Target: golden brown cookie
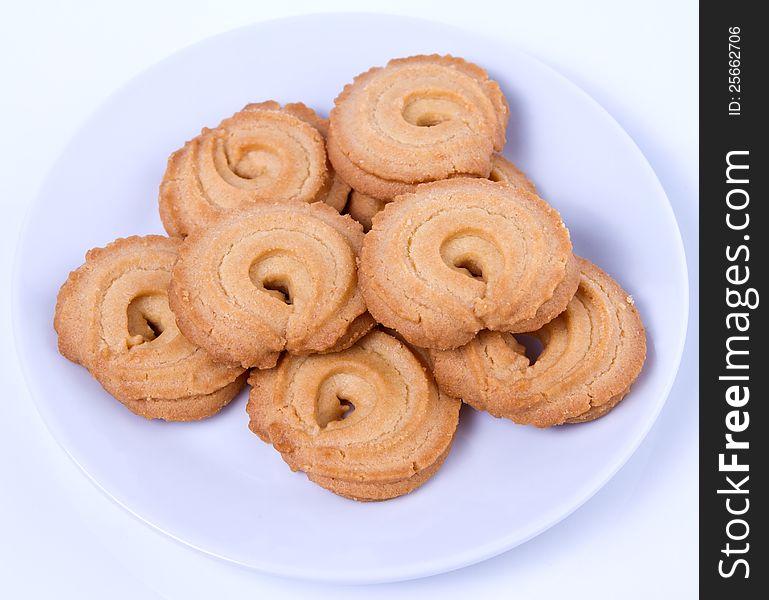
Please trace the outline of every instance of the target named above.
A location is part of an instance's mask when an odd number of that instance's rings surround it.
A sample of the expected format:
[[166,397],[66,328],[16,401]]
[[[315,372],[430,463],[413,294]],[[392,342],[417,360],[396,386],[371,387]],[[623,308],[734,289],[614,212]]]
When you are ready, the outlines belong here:
[[[349,195],[344,212],[362,224],[365,232],[370,230],[374,215],[381,211],[391,199],[383,200],[369,196],[353,190]],[[519,168],[500,154],[495,154],[492,159],[492,169],[488,178],[492,181],[502,181],[529,192],[537,193],[534,185]]]
[[249,380],[252,387],[247,407],[252,431],[279,451],[292,470],[304,471],[309,479],[339,495],[358,500],[382,500],[406,494],[422,484],[437,471],[448,453],[458,424],[460,401],[440,394],[431,376],[412,352],[397,339],[380,331],[373,331],[348,349],[338,353],[300,357],[284,354],[275,369],[253,371]]
[[182,332],[220,361],[245,367],[268,368],[274,366],[281,351],[303,354],[339,349],[339,343],[352,344],[374,326],[357,286],[356,258],[363,240],[363,233],[359,224],[325,204],[282,203],[258,205],[235,214],[224,215],[192,233],[182,244],[169,291],[170,304]]
[[517,166],[500,154],[495,154],[492,160],[492,169],[488,178],[492,181],[497,182],[504,182],[523,190],[533,193],[537,193],[536,187],[528,178]]
[[387,202],[361,193],[355,190],[350,193],[345,212],[362,225],[365,232],[368,232],[371,228],[373,216],[383,209]]
[[327,194],[322,201],[331,206],[341,213],[348,204],[352,196],[352,188],[346,183],[336,174],[334,174],[331,186]]
[[[328,192],[321,196],[321,200],[335,208],[340,214],[347,204],[351,194],[352,189],[339,175],[335,173],[329,161],[327,165],[332,178],[332,182]],[[301,103],[295,103],[284,106],[286,110],[308,122],[322,134],[326,141],[328,137],[329,125],[328,119],[322,118],[314,111]]]
[[59,292],[54,322],[59,338],[59,350],[65,357],[87,368],[106,390],[135,413],[145,417],[177,421],[202,419],[216,413],[236,395],[246,381],[242,369],[216,364],[208,354],[182,336],[168,305],[167,289],[180,244],[178,240],[152,235],[119,239],[103,248],[96,248],[87,253],[85,263],[71,274]]
[[579,289],[563,314],[530,335],[541,342],[543,349],[533,362],[527,357],[525,348],[512,334],[484,331],[467,344],[454,350],[430,352],[437,381],[444,392],[459,397],[477,409],[524,424],[546,427],[559,424],[589,421],[604,415],[625,396],[642,369],[646,351],[645,331],[632,298],[611,277],[587,260],[578,258],[581,271]]
[[[370,230],[374,215],[381,211],[391,199],[383,200],[369,196],[353,190],[349,195],[344,212],[362,224],[365,232]],[[492,181],[501,181],[536,194],[536,189],[534,185],[519,168],[500,154],[495,154],[492,159],[492,170],[488,178]]]
[[386,67],[372,69],[356,77],[336,99],[330,118],[328,153],[334,168],[344,180],[359,192],[384,200],[412,191],[418,183],[464,175],[489,176],[492,156],[504,147],[509,108],[498,84],[489,78],[485,70],[460,58],[432,55],[390,60]]
[[401,196],[376,215],[371,231],[366,235],[359,263],[360,283],[369,311],[378,322],[396,330],[413,345],[445,350],[465,344],[483,328],[516,332],[536,329],[563,311],[576,290],[579,275],[568,232],[558,213],[538,196],[506,184],[472,178],[457,178],[419,186],[415,193]]
[[213,129],[205,129],[181,149],[171,155],[160,189],[159,204],[161,220],[170,236],[184,236],[222,213],[250,207],[256,203],[289,201],[312,202],[323,200],[339,210],[343,207],[351,188],[334,174],[326,157],[325,138],[328,122],[302,103],[288,104],[282,107],[273,100],[249,105]]

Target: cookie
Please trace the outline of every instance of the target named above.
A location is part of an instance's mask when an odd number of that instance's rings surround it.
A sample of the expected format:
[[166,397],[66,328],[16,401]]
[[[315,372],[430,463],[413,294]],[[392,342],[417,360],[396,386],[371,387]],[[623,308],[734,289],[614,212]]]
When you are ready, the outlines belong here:
[[507,183],[517,188],[536,194],[537,192],[535,185],[529,179],[517,166],[500,154],[495,154],[492,160],[492,169],[488,179],[495,182],[502,182]]
[[353,189],[336,174],[334,174],[331,187],[326,195],[323,199],[323,202],[334,208],[341,213],[352,197]]
[[365,232],[368,232],[371,228],[373,216],[383,209],[387,202],[361,193],[357,191],[352,191],[349,196],[346,207],[345,212],[362,225]]
[[[391,199],[383,200],[368,196],[357,191],[352,191],[347,202],[345,212],[363,225],[364,231],[369,232],[374,215],[381,211]],[[500,154],[495,154],[492,159],[492,169],[488,178],[492,181],[501,181],[536,194],[536,189],[534,185],[519,168]]]
[[58,295],[54,322],[61,354],[70,360],[86,367],[105,389],[133,412],[145,417],[177,421],[202,419],[216,413],[236,395],[245,383],[243,369],[217,364],[205,351],[191,343],[180,333],[168,304],[167,289],[180,244],[178,240],[151,235],[119,239],[104,247],[88,251],[84,265],[71,273]]
[[251,430],[278,450],[291,469],[304,471],[310,480],[339,495],[358,500],[383,500],[408,493],[421,485],[436,472],[448,454],[458,424],[460,401],[440,394],[431,376],[408,348],[392,336],[376,329],[347,350],[332,354],[305,356],[283,355],[275,369],[252,372],[249,382],[252,387],[247,407]]
[[344,180],[359,192],[383,200],[414,190],[416,184],[464,175],[486,177],[490,174],[492,155],[504,147],[509,108],[499,85],[481,68],[460,58],[432,55],[391,60],[384,68],[373,68],[358,76],[339,95],[331,112],[328,142],[328,154],[334,168]]
[[[329,161],[327,165],[332,179],[331,187],[322,196],[321,200],[334,208],[341,213],[347,204],[351,194],[352,189],[333,169]],[[287,104],[285,109],[306,121],[322,133],[325,141],[328,137],[329,125],[328,119],[322,118],[314,111],[302,103]]]
[[221,213],[247,208],[257,203],[288,201],[313,202],[323,200],[339,210],[343,207],[351,188],[334,174],[326,155],[325,136],[328,122],[302,103],[288,104],[282,107],[275,101],[249,105],[213,129],[206,129],[171,155],[160,189],[159,200],[160,217],[166,230],[172,236],[185,236]]
[[459,397],[477,409],[524,424],[546,427],[559,424],[589,421],[606,414],[626,395],[642,369],[646,352],[646,342],[644,328],[632,298],[610,276],[586,259],[578,259],[581,273],[579,288],[563,314],[530,335],[540,341],[543,349],[533,362],[527,356],[525,347],[510,333],[484,331],[462,348],[445,351],[430,351],[436,379],[443,392]]
[[302,354],[333,350],[353,343],[375,324],[368,314],[357,284],[356,260],[364,235],[359,224],[325,204],[283,203],[258,205],[235,214],[224,215],[192,233],[182,243],[169,291],[170,304],[180,329],[190,340],[204,348],[219,361],[244,367],[268,368],[274,366],[281,351]]
[[374,217],[372,230],[366,235],[359,262],[360,285],[369,311],[378,322],[396,330],[413,345],[447,350],[465,344],[482,329],[517,332],[537,329],[564,310],[577,288],[579,275],[568,232],[557,212],[538,196],[506,184],[475,178],[457,178],[418,186],[416,193],[400,196]]

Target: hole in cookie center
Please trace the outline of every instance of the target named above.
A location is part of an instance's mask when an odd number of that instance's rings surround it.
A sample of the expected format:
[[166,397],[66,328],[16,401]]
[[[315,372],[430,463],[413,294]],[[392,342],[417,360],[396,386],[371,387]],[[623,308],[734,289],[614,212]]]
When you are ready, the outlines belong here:
[[325,429],[331,422],[341,421],[349,417],[355,410],[355,405],[348,399],[336,396],[333,401],[327,402],[325,406],[318,406],[317,420],[320,427]]
[[163,333],[165,326],[158,317],[152,314],[152,305],[153,301],[151,296],[139,296],[131,301],[127,308],[127,324],[129,337],[127,341],[128,347],[133,347],[144,343],[153,341]]
[[409,123],[418,127],[433,127],[452,119],[452,114],[454,107],[453,103],[449,99],[438,97],[425,97],[419,96],[407,102],[403,108],[402,113],[404,119]]
[[474,258],[465,257],[455,261],[454,266],[459,269],[465,271],[467,275],[477,280],[485,281],[482,267]]
[[251,268],[249,272],[249,277],[254,285],[262,289],[272,296],[288,305],[294,304],[288,279],[277,275],[270,275],[264,276],[259,273],[259,264],[255,263]]
[[342,398],[338,398],[341,412],[342,411],[340,418],[336,420],[343,420],[350,416],[355,410],[355,405],[350,401],[346,399]]
[[230,167],[235,174],[242,178],[246,179],[271,178],[276,176],[280,171],[281,161],[274,153],[260,146],[243,146],[235,152],[231,152],[229,159]]
[[515,334],[514,337],[525,349],[525,355],[529,360],[531,365],[535,364],[544,349],[542,342],[535,336],[523,334]]
[[152,336],[152,339],[154,339],[163,333],[162,324],[153,322],[149,317],[146,321],[147,326],[151,332]]
[[420,127],[432,127],[437,125],[449,119],[445,115],[441,115],[434,113],[427,113],[429,114],[420,115],[416,120],[416,125]]
[[275,279],[265,279],[262,283],[263,288],[269,293],[283,302],[288,305],[292,304],[291,292],[287,282],[282,279],[277,278]]

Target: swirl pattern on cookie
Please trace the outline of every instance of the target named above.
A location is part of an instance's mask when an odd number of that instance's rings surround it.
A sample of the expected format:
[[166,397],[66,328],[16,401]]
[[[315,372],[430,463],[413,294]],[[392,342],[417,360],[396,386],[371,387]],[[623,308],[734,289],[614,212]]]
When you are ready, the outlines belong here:
[[537,196],[505,184],[480,179],[457,178],[421,185],[415,193],[399,197],[374,218],[372,229],[366,236],[360,258],[359,277],[369,311],[377,321],[397,331],[413,345],[446,350],[465,344],[482,328],[516,332],[536,329],[563,311],[576,290],[579,275],[568,232],[556,211]]
[[336,99],[330,118],[328,153],[334,168],[348,184],[360,192],[384,200],[413,190],[417,183],[464,175],[487,177],[491,170],[492,155],[504,147],[509,108],[498,84],[481,68],[460,58],[432,55],[390,60],[386,67],[372,69],[356,77]]
[[244,209],[257,203],[289,201],[310,202],[325,200],[340,211],[350,190],[348,185],[334,174],[327,159],[324,138],[328,123],[304,104],[296,103],[282,107],[275,101],[249,105],[213,129],[206,129],[171,156],[160,189],[159,202],[160,214],[166,231],[173,236],[184,236],[224,212]]
[[146,417],[170,420],[195,420],[214,414],[237,394],[245,382],[244,370],[215,363],[205,351],[194,345],[181,334],[168,304],[167,290],[180,241],[150,234],[150,236],[119,239],[106,246],[88,251],[85,264],[71,273],[58,295],[54,324],[59,337],[59,350],[65,357],[87,368],[106,390],[135,413]]
[[303,470],[310,480],[340,495],[358,500],[381,500],[406,494],[422,484],[438,470],[449,451],[458,422],[460,401],[440,394],[431,376],[412,352],[398,340],[381,331],[373,331],[347,350],[337,353],[302,357],[285,354],[275,369],[252,372],[249,382],[252,386],[247,408],[252,431],[279,451],[292,470]]
[[645,332],[638,312],[631,297],[611,277],[587,260],[578,258],[581,271],[579,288],[566,311],[537,331],[529,334],[541,342],[543,349],[533,362],[527,357],[525,348],[512,334],[484,331],[466,345],[453,350],[430,352],[436,379],[442,390],[463,400],[477,409],[524,424],[532,424],[541,427],[593,420],[609,412],[627,393],[642,369],[646,352]]
[[227,215],[194,232],[183,241],[169,291],[170,302],[181,331],[191,340],[209,351],[217,360],[246,367],[268,368],[274,366],[281,351],[302,354],[338,349],[340,340],[350,345],[374,326],[373,319],[368,315],[357,284],[356,258],[363,240],[363,233],[359,224],[324,204],[283,203],[271,205],[259,205],[235,214]]

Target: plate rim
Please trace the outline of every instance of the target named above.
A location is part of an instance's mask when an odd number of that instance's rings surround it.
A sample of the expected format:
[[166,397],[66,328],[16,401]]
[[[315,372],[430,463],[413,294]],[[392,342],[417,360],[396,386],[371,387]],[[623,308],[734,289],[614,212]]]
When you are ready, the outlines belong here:
[[422,560],[398,567],[360,569],[341,578],[322,570],[263,561],[246,562],[212,551],[188,541],[145,518],[106,489],[86,468],[55,434],[52,426],[35,399],[32,370],[22,351],[22,299],[21,272],[25,243],[31,231],[32,214],[57,167],[84,127],[137,79],[171,61],[200,44],[213,42],[241,30],[280,25],[290,27],[292,22],[319,19],[351,18],[374,19],[418,23],[467,36],[484,37],[478,31],[423,18],[364,11],[340,11],[335,12],[315,12],[253,22],[206,37],[178,49],[127,79],[102,99],[67,139],[57,157],[48,168],[33,199],[25,208],[15,245],[12,271],[11,318],[15,352],[26,390],[38,415],[50,436],[86,477],[99,491],[137,520],[185,547],[191,548],[205,555],[262,573],[300,580],[328,583],[367,584],[387,583],[421,578],[448,572],[485,561],[523,544],[566,519],[587,502],[608,483],[636,452],[658,419],[677,378],[688,334],[691,296],[689,270],[683,238],[673,207],[663,186],[645,155],[633,138],[605,107],[572,80],[550,65],[508,41],[495,36],[487,36],[487,42],[536,65],[569,87],[602,115],[615,131],[637,154],[651,181],[665,200],[663,204],[674,226],[677,265],[682,271],[684,292],[679,299],[683,323],[673,355],[674,365],[663,385],[660,399],[644,425],[627,446],[624,455],[595,476],[595,484],[566,510],[555,510],[529,525],[523,534],[515,532],[449,557]]

